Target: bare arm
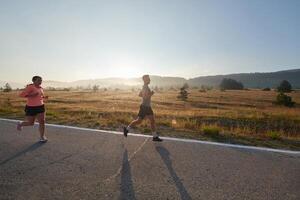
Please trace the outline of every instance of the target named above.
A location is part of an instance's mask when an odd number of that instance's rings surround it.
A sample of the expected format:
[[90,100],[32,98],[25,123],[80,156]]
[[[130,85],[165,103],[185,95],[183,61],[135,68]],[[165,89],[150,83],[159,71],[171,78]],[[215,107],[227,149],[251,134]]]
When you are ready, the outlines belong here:
[[49,98],[47,97],[49,96],[45,95],[44,90],[41,90],[41,97],[46,100]]
[[27,98],[30,97],[34,97],[39,95],[41,94],[37,91],[33,89],[31,85],[27,85],[25,89],[18,95],[21,97]]
[[34,97],[39,95],[39,93],[37,92],[33,92],[35,93],[31,93],[24,96],[26,97]]
[[154,93],[154,91],[149,92],[143,91],[142,90],[139,94],[140,97],[147,98],[151,97]]
[[28,86],[18,95],[21,97],[25,97],[25,98],[29,97],[33,97],[38,95],[38,93],[37,92],[33,92],[32,88],[29,86]]

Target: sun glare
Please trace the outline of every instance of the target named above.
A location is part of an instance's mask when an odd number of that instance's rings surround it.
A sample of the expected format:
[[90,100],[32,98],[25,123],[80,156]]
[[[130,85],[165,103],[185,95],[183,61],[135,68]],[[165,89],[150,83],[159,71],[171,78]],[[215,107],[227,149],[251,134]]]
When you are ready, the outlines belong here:
[[138,61],[129,57],[124,56],[120,56],[118,59],[114,60],[111,66],[110,72],[112,76],[116,77],[129,78],[140,76],[142,71],[144,71],[143,68],[143,63],[137,62]]

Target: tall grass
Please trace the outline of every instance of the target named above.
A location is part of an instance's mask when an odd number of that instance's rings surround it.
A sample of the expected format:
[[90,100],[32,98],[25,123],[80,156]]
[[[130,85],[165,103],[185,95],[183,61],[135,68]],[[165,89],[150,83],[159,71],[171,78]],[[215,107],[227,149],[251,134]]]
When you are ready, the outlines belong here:
[[[272,91],[251,90],[247,91],[232,91],[228,90],[224,92],[213,90],[206,91],[205,93],[196,89],[189,91],[190,95],[188,101],[184,102],[177,99],[178,91],[162,91],[153,96],[153,108],[155,115],[158,128],[167,132],[175,131],[201,133],[215,131],[225,133],[229,132],[236,135],[249,136],[254,136],[264,138],[270,133],[279,132],[281,137],[292,138],[300,138],[300,96],[300,92],[294,92],[290,94],[296,103],[296,107],[289,109],[277,106],[272,103],[276,97],[276,92]],[[47,121],[53,123],[59,123],[107,129],[118,129],[127,124],[137,116],[140,102],[141,101],[136,92],[130,91],[108,91],[91,92],[79,91],[45,91],[49,96],[49,100],[46,104],[47,114]],[[24,118],[24,111],[25,99],[19,98],[16,91],[0,94],[0,116],[5,117],[20,118]],[[145,121],[137,130],[141,132],[149,132],[149,125]],[[266,138],[272,138],[270,135]]]

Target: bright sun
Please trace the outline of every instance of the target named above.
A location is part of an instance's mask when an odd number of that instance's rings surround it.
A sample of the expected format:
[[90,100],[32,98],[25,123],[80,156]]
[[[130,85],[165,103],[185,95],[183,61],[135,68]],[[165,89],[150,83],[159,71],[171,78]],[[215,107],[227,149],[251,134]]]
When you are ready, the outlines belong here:
[[114,60],[112,64],[111,63],[111,67],[110,71],[113,76],[116,77],[128,78],[140,76],[142,71],[143,65],[143,63],[139,62],[137,62],[137,60],[127,57],[120,56],[118,59]]

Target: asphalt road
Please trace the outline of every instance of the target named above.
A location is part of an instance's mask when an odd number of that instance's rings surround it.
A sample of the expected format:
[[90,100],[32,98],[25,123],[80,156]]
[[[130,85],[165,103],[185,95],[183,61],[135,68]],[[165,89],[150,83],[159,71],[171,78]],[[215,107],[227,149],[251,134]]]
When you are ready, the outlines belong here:
[[20,135],[16,132],[15,122],[0,121],[0,199],[73,199],[206,199],[276,199],[280,200],[287,199],[300,199],[300,154],[290,154],[212,145],[189,142],[165,140],[161,143],[155,143],[148,137],[129,136],[125,138],[121,135],[109,133],[58,127],[47,127],[48,143],[42,144],[38,143],[38,133],[37,126],[24,128]]

